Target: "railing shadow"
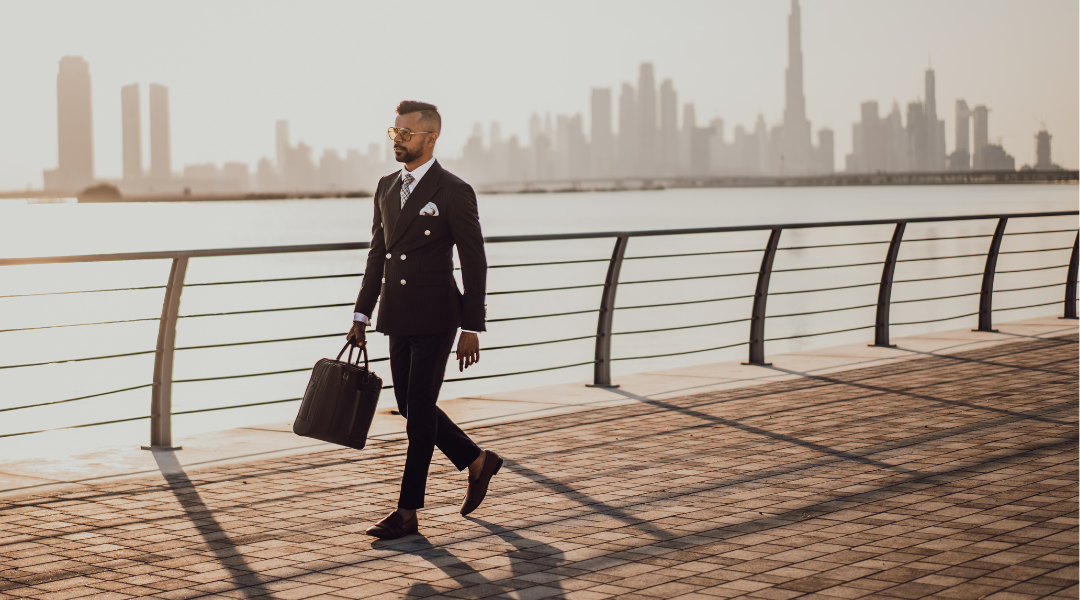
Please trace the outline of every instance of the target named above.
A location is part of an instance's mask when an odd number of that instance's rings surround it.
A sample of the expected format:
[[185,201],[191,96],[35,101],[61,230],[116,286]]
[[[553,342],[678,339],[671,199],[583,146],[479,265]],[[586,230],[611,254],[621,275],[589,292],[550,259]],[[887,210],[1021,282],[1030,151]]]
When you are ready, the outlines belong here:
[[[899,347],[895,349],[924,357],[932,357],[967,363],[978,364],[1002,368],[1044,372],[1048,374],[1067,377],[1071,378],[1072,374],[1028,365],[1024,366],[1013,365],[968,357],[944,353],[940,351],[928,351]],[[1023,338],[1045,342],[1052,342],[1058,346],[1075,345],[1079,342],[1075,338],[1075,334],[1071,335],[1050,337],[1040,337],[1017,334],[1003,334],[1018,338]],[[1068,363],[1073,359],[1068,358],[1044,364],[1048,366],[1063,363]],[[1011,354],[1006,351],[1001,354],[988,358],[995,358]]]
[[270,591],[234,544],[230,540],[211,510],[204,502],[195,485],[188,476],[179,462],[173,450],[153,450],[153,455],[160,471],[166,480],[169,488],[189,520],[194,524],[205,544],[212,552],[238,590],[248,598],[252,598],[269,595]]
[[[707,414],[700,411],[649,398],[619,389],[611,389],[615,393],[664,410],[672,410],[701,419],[710,424],[717,423],[817,450],[826,455],[808,460],[749,473],[736,474],[687,493],[697,493],[782,475],[825,462],[848,460],[893,471],[893,476],[882,480],[873,489],[849,495],[838,494],[832,499],[772,515],[760,522],[722,528],[726,531],[743,531],[768,525],[778,518],[800,520],[810,515],[830,512],[840,503],[862,498],[869,499],[917,482],[939,481],[966,473],[977,472],[983,465],[1029,455],[1045,449],[1075,447],[1075,433],[1069,441],[1042,446],[1019,448],[1012,452],[998,453],[951,469],[923,471],[907,469],[871,459],[866,456],[838,450]],[[598,513],[611,516],[661,540],[669,539],[675,535],[638,518],[623,508],[605,503],[589,496],[567,483],[553,480],[509,458],[508,463],[515,472]],[[930,442],[1020,420],[1029,419],[1054,425],[1072,427],[1073,423],[1042,417],[1036,413],[986,409],[999,414],[992,418],[947,430],[930,432],[863,448],[864,453],[888,452],[898,446]],[[982,407],[865,384],[791,371],[812,380],[823,381],[830,384],[848,385],[877,393],[896,393],[969,409]],[[546,458],[556,460],[555,455],[579,452],[584,448],[576,447],[554,453],[545,453]],[[1051,410],[1074,406],[1069,403],[1046,408]]]
[[736,420],[727,419],[675,404],[645,397],[618,388],[614,388],[609,391],[640,402],[649,405],[676,412],[719,425],[730,427],[741,431],[766,437],[785,442],[825,454],[902,473],[914,473],[908,469],[899,466],[876,460],[857,454],[837,449],[793,436],[771,431],[743,423]]
[[[1019,419],[1028,419],[1050,424],[1070,426],[1075,424],[1027,412],[1021,412],[986,406],[969,402],[958,401],[894,388],[884,387],[800,371],[778,367],[774,365],[766,368],[820,382],[834,385],[854,387],[863,390],[884,394],[893,394],[932,403],[948,405],[957,408],[972,409],[994,413],[1001,416]],[[1001,368],[1011,368],[1020,371],[1027,370],[1048,373],[1041,369],[990,363],[984,363],[993,365]],[[1049,372],[1061,376],[1069,376],[1063,373]],[[971,361],[979,363],[984,361]]]

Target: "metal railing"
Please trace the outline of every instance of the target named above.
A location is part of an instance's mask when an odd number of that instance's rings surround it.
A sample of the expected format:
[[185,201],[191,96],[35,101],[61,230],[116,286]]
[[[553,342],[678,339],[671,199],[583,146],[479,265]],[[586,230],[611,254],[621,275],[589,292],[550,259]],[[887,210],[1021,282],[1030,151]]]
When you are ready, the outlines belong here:
[[[607,262],[607,271],[603,283],[495,291],[488,295],[522,294],[602,287],[599,309],[571,310],[489,319],[493,323],[597,313],[596,334],[486,348],[490,351],[595,339],[594,360],[522,371],[446,379],[451,382],[528,374],[589,365],[594,367],[592,386],[612,387],[611,366],[614,361],[647,359],[699,353],[748,345],[748,365],[765,365],[765,343],[874,328],[874,346],[890,346],[890,325],[916,325],[978,315],[978,331],[992,331],[994,280],[996,274],[1040,271],[1067,267],[1066,280],[1055,284],[996,290],[1001,293],[1065,286],[1064,299],[1005,310],[1050,306],[1063,301],[1065,318],[1076,319],[1079,232],[1074,240],[1069,264],[997,271],[999,255],[1069,250],[1068,247],[1001,252],[1004,236],[1075,232],[1075,228],[1038,231],[1005,232],[1010,220],[1043,217],[1077,216],[1080,211],[1048,212],[698,228],[692,229],[506,236],[486,237],[488,244],[598,239],[614,239],[614,247],[609,258],[490,265],[489,269],[518,268]],[[190,258],[359,250],[369,248],[368,242],[328,244],[0,259],[0,266],[170,259],[171,267],[167,285],[0,296],[4,298],[157,289],[165,288],[161,317],[0,330],[0,334],[16,331],[158,320],[159,326],[155,350],[1,366],[0,370],[155,354],[152,383],[60,400],[0,409],[0,413],[79,401],[152,387],[150,414],[72,426],[4,434],[0,438],[149,419],[151,425],[150,448],[172,447],[172,416],[292,402],[294,398],[177,412],[172,411],[173,384],[255,377],[309,371],[309,367],[188,379],[173,379],[175,351],[284,342],[343,336],[343,332],[287,338],[177,347],[175,342],[177,319],[352,306],[353,302],[182,315],[178,312]],[[769,316],[774,319],[796,317],[874,307],[877,313],[873,324],[830,331],[766,339],[766,306],[768,297],[864,288],[878,286],[877,303]],[[612,339],[618,335],[646,334],[748,322],[749,339],[706,348],[652,355],[612,358]],[[745,318],[670,327],[617,332],[612,329],[615,311],[709,303],[753,298],[751,313]],[[755,275],[754,293],[716,298],[624,306],[615,305],[619,286]],[[760,267],[755,271],[620,281],[621,266],[628,260],[723,255],[762,252]],[[770,232],[765,248],[758,248],[626,257],[629,238],[754,231]],[[770,293],[770,280],[773,273],[874,266],[883,267],[879,282]],[[870,246],[888,245],[880,261],[781,269],[772,268],[778,251]],[[779,247],[782,232],[789,230],[874,226],[893,225],[891,240]],[[967,297],[979,295],[978,311],[942,318],[892,324],[889,309],[896,304]],[[983,272],[894,280],[897,263],[985,257]],[[893,284],[969,278],[982,276],[979,292],[892,301]],[[970,239],[991,238],[986,253],[899,259],[901,243]],[[994,234],[933,237],[903,240],[908,224],[996,220]],[[362,273],[338,274],[185,284],[189,287],[359,277]],[[389,360],[384,356],[371,362]]]

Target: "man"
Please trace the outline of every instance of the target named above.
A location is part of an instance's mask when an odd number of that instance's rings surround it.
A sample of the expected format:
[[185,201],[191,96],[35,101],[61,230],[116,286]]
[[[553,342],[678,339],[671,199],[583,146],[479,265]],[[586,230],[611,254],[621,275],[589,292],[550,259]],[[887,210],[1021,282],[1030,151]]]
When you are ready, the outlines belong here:
[[[460,371],[479,361],[478,333],[485,330],[486,259],[475,194],[471,186],[442,168],[432,155],[441,129],[441,117],[435,105],[405,100],[398,105],[395,126],[388,131],[394,142],[395,157],[405,168],[380,180],[374,198],[374,217],[371,246],[349,336],[360,345],[366,344],[366,329],[377,299],[381,298],[376,330],[389,336],[391,374],[399,413],[407,419],[408,447],[397,510],[367,530],[368,534],[387,540],[418,532],[417,509],[423,508],[426,480],[435,445],[461,470],[469,469],[467,490],[460,512],[465,516],[477,508],[504,460],[493,451],[480,449],[436,404],[450,351],[459,326],[462,330],[456,351]],[[452,249],[457,245],[465,294],[460,293],[454,280]]]

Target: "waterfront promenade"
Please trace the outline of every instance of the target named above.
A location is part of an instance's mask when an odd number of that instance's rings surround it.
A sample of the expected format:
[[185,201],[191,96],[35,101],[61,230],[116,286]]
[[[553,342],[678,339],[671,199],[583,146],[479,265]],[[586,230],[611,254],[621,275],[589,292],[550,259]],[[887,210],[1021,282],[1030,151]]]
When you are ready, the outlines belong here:
[[[0,497],[0,598],[253,597],[444,598],[563,598],[872,597],[1024,598],[1077,596],[1077,322],[1048,318],[1000,325],[1001,334],[956,331],[898,340],[898,348],[840,349],[773,359],[773,367],[745,367],[777,379],[742,378],[737,365],[711,365],[674,373],[636,376],[620,389],[588,391],[611,396],[611,402],[576,401],[554,408],[506,412],[505,405],[528,402],[527,392],[506,395],[470,433],[509,458],[485,504],[469,519],[456,514],[465,479],[437,459],[419,535],[382,543],[362,534],[393,505],[405,446],[401,434],[387,431],[361,452],[336,449],[286,449],[246,459],[186,466],[177,458],[190,451],[155,452],[158,473],[10,491]],[[676,390],[677,377],[700,379],[700,385]]]

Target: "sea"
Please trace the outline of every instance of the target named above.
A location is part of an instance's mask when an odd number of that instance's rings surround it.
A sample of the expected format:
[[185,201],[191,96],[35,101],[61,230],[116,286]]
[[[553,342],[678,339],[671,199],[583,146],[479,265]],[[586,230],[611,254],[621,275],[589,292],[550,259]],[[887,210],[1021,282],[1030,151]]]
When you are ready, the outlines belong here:
[[[148,416],[153,353],[76,362],[72,359],[153,351],[170,260],[138,260],[117,262],[0,266],[0,460],[54,444],[148,444],[148,419],[88,427],[80,425]],[[174,373],[174,386],[174,439],[209,431],[292,421],[312,366],[319,358],[335,356],[344,343],[365,262],[364,250],[191,259],[181,300],[176,346],[185,348],[326,335],[312,339],[177,350]],[[1077,185],[1004,185],[712,188],[631,191],[479,195],[478,204],[485,236],[656,230],[1077,210]],[[627,374],[746,359],[752,296],[768,231],[630,238],[615,300],[612,381]],[[0,258],[358,242],[371,239],[372,199],[339,199],[95,204],[0,201]],[[590,381],[600,294],[615,240],[601,239],[488,244],[488,330],[481,335],[481,362],[462,374],[451,359],[441,398],[467,397],[552,384]],[[893,228],[889,225],[785,230],[781,236],[767,306],[766,355],[872,340],[881,265]],[[996,219],[908,225],[896,272],[895,284],[891,321],[893,337],[975,326],[985,255]],[[1000,322],[1061,313],[1067,265],[1078,225],[1076,216],[1011,219],[998,264],[998,271],[1039,270],[999,274],[995,280],[994,319]],[[371,358],[386,357],[386,338],[372,334]],[[262,280],[326,275],[343,277],[271,282]],[[387,362],[372,367],[390,384]],[[557,317],[517,318],[568,312],[580,313]],[[266,376],[230,377],[278,371],[292,372]],[[385,391],[381,403],[392,404],[392,390]],[[536,292],[522,291],[559,287],[575,289]],[[837,286],[843,290],[798,293]],[[338,304],[345,306],[264,311]],[[259,406],[197,412],[247,404]]]

